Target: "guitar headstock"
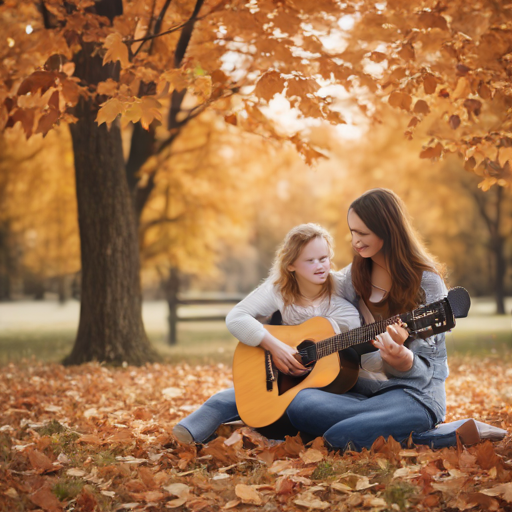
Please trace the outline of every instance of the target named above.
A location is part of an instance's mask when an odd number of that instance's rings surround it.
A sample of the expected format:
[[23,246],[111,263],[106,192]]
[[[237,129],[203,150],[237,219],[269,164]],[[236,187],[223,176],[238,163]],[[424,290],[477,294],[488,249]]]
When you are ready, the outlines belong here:
[[466,317],[469,310],[471,301],[468,292],[462,287],[457,287],[450,290],[447,297],[443,299],[421,307],[413,311],[400,316],[402,320],[407,326],[408,331],[416,333],[431,330],[432,334],[436,334],[448,331],[455,326],[455,318],[461,318]]
[[471,302],[469,294],[465,288],[461,287],[456,287],[449,290],[447,298],[455,318],[466,318],[470,308]]

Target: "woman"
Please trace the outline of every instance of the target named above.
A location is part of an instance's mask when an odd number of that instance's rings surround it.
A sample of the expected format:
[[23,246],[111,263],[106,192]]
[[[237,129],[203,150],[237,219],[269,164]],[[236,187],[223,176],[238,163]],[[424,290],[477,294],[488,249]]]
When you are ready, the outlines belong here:
[[[227,327],[234,336],[242,342],[252,346],[259,346],[271,352],[275,366],[284,373],[296,376],[302,375],[309,371],[293,356],[297,350],[280,341],[269,333],[257,318],[271,316],[276,310],[280,311],[285,325],[297,325],[314,316],[328,317],[336,333],[348,331],[360,325],[359,315],[355,307],[342,297],[333,294],[334,282],[331,270],[331,261],[333,254],[333,241],[328,232],[317,224],[303,224],[292,229],[287,235],[277,253],[268,279],[248,296],[233,308],[226,318]],[[203,406],[183,420],[174,428],[173,433],[182,443],[205,442],[222,423],[239,419],[235,401],[234,388],[219,392],[209,399]]]
[[[360,351],[362,369],[356,384],[347,394],[337,395],[314,389],[307,389],[300,392],[289,406],[287,412],[292,424],[299,430],[314,436],[323,436],[327,443],[336,448],[369,448],[379,436],[392,436],[399,441],[406,439],[412,432],[425,432],[444,419],[446,407],[444,383],[448,375],[447,357],[444,334],[406,339],[406,330],[396,327],[392,336],[380,336]],[[415,309],[421,304],[437,301],[446,295],[447,291],[443,281],[441,268],[425,250],[415,235],[408,221],[404,205],[396,194],[387,189],[374,189],[365,193],[349,206],[348,219],[355,256],[351,265],[336,275],[337,293],[358,308],[367,323]]]

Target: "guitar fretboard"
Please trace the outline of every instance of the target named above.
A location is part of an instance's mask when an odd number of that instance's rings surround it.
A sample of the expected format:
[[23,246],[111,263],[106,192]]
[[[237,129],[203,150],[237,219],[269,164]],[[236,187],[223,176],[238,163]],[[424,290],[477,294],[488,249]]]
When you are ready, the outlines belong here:
[[370,324],[339,334],[316,343],[317,357],[319,359],[349,347],[369,341],[376,338],[376,336],[385,332],[387,326],[396,323],[401,319],[400,314],[393,317]]

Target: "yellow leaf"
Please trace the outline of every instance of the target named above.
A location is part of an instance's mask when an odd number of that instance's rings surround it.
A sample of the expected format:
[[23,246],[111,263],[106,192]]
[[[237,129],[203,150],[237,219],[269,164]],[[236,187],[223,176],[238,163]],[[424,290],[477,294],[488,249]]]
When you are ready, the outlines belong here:
[[414,113],[422,114],[426,115],[430,113],[430,109],[429,106],[426,101],[419,99],[416,103],[414,107]]
[[478,188],[481,188],[483,192],[485,192],[489,190],[494,184],[496,184],[498,180],[495,178],[487,178],[478,184]]
[[129,106],[123,114],[122,119],[122,128],[126,127],[130,122],[134,123],[139,122],[143,114],[141,106],[141,102],[137,99],[136,101]]
[[499,150],[499,157],[498,155],[499,162],[501,167],[504,167],[507,161],[512,161],[512,147],[501,147]]
[[162,115],[160,111],[161,106],[160,102],[153,97],[147,96],[142,98],[141,106],[142,115],[140,120],[142,125],[146,130],[149,129],[149,126],[154,119],[157,119],[158,121],[162,121]]
[[412,101],[412,97],[405,93],[398,91],[394,91],[389,95],[388,103],[395,108],[401,108],[409,112]]
[[123,113],[125,109],[125,105],[117,98],[111,98],[101,106],[99,110],[97,115],[96,122],[100,125],[105,122],[109,128],[118,115]]
[[111,96],[117,92],[117,87],[118,89],[119,84],[118,82],[112,79],[107,79],[107,80],[103,82],[99,82],[97,86],[97,92],[98,94]]
[[435,92],[437,85],[437,81],[434,75],[430,74],[426,74],[423,79],[423,84],[425,93],[428,94],[432,94]]
[[457,85],[452,95],[452,99],[455,100],[465,97],[467,97],[470,93],[471,92],[468,80],[464,77],[460,77],[457,83]]
[[284,87],[285,80],[279,72],[275,71],[268,71],[261,76],[256,84],[255,93],[258,97],[265,99],[266,101],[270,101],[274,96],[274,95],[283,91]]
[[420,158],[424,159],[429,158],[438,158],[440,157],[442,153],[443,147],[441,143],[437,143],[434,147],[427,147],[427,148],[420,152]]
[[115,32],[106,37],[105,41],[104,46],[107,50],[103,60],[103,65],[109,62],[114,61],[112,62],[121,61],[121,68],[125,68],[130,64],[129,60],[128,47],[123,43],[121,34]]
[[204,101],[210,97],[212,89],[212,84],[211,77],[207,76],[200,76],[195,79],[191,88],[193,93],[197,96],[200,101]]
[[183,90],[189,86],[189,82],[184,75],[182,71],[178,70],[170,70],[162,74],[161,78],[158,83],[157,88],[158,95],[165,87],[168,83],[172,89],[179,91]]

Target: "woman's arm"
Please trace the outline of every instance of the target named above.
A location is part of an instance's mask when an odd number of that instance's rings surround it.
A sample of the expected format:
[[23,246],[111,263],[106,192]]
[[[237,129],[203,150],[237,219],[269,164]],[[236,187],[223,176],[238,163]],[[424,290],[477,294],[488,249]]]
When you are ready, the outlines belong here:
[[[435,345],[444,338],[444,333],[424,339],[418,336],[410,345],[411,350],[404,346],[400,340],[393,336],[395,342],[402,345],[402,349],[392,348],[388,357],[382,356],[384,363],[384,370],[388,376],[403,379],[421,379],[425,378],[430,374],[429,369],[434,363],[434,360],[429,349],[424,347]],[[441,277],[437,273],[424,271],[421,286],[425,292],[425,303],[427,304],[438,301],[447,295],[447,289]]]

